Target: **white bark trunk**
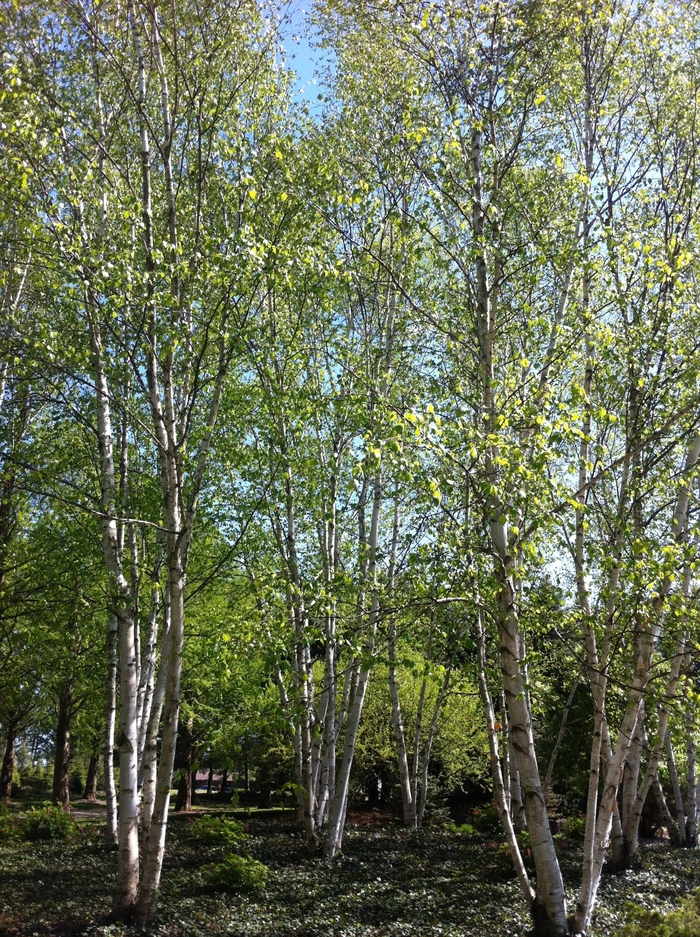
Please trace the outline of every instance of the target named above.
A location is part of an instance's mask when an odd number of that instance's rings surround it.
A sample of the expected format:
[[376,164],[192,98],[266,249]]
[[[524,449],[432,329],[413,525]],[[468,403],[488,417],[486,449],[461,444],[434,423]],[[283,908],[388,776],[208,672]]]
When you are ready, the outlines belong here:
[[597,816],[590,867],[582,884],[572,926],[572,934],[584,934],[588,928],[600,881],[603,866],[609,845],[614,812],[617,808],[617,793],[620,779],[634,734],[648,679],[649,667],[657,634],[650,630],[644,633],[640,646],[641,658],[635,673],[627,708],[620,727],[615,748],[608,762]]
[[[355,746],[370,672],[368,666],[360,664],[358,668],[358,676],[348,711],[343,754],[340,770],[337,777],[335,795],[331,805],[331,813],[325,848],[326,854],[331,858],[341,850],[348,800],[350,775],[354,758]],[[380,606],[377,578],[377,553],[380,512],[382,495],[381,470],[375,476],[373,503],[369,538],[367,543],[368,553],[367,576],[372,585],[372,596],[368,619],[365,652],[368,659],[372,656]],[[359,602],[361,612],[363,603]]]
[[659,810],[668,830],[670,840],[674,845],[679,845],[679,838],[677,826],[670,812],[664,793],[657,774],[652,784],[652,787]]
[[166,583],[164,600],[160,663],[149,714],[139,768],[139,784],[142,790],[142,810],[141,822],[143,843],[147,841],[149,835],[155,800],[157,760],[157,741],[169,673],[171,628],[170,601],[170,585]]
[[393,623],[390,627],[389,646],[389,684],[391,703],[391,717],[396,743],[404,826],[415,827],[417,820],[405,739],[405,736],[396,669],[396,629]]
[[[671,738],[666,729],[664,740],[664,745],[666,752],[668,769],[673,791],[676,810],[677,836],[675,837],[680,845],[686,845],[686,821],[683,800],[677,766]],[[669,832],[673,840],[673,830],[669,827]],[[658,780],[655,772],[654,777],[654,781]]]
[[139,872],[139,853],[138,836],[139,802],[137,772],[138,748],[136,651],[133,615],[120,616],[119,628],[120,719],[117,740],[120,769],[118,832],[119,853],[118,858],[117,893],[115,912],[121,917],[127,915],[135,903],[138,890]]
[[[527,818],[524,806],[516,755],[510,728],[510,720],[506,715],[507,721],[507,744],[508,756],[507,760],[509,777],[508,778],[508,789],[510,801],[510,808],[514,826],[517,832],[527,831]],[[545,800],[546,804],[546,791],[544,791]]]
[[686,760],[687,803],[686,816],[686,845],[690,848],[695,848],[698,844],[697,821],[697,790],[696,767],[696,748],[694,738],[695,703],[690,701],[686,691],[685,698]]
[[[531,717],[520,663],[519,632],[514,584],[509,575],[507,561],[496,567],[499,578],[499,611],[500,661],[511,727],[511,734],[523,797],[523,802],[537,874],[536,896],[532,908],[534,923],[542,929],[549,928],[554,935],[566,935],[567,929],[565,895],[562,877],[552,838],[544,793],[541,784],[535,751]],[[496,544],[506,537],[505,531],[500,531],[493,539]]]
[[119,733],[117,739],[120,758],[120,779],[118,837],[118,876],[113,912],[119,918],[128,917],[136,901],[139,873],[138,825],[137,756],[135,629],[132,591],[122,569],[122,556],[116,518],[116,486],[109,390],[103,361],[101,333],[96,317],[98,308],[86,287],[85,306],[89,320],[91,350],[97,401],[98,441],[100,456],[100,478],[102,501],[102,547],[105,564],[115,589],[114,613],[118,623],[118,642],[120,685]]
[[424,819],[427,798],[429,771],[432,748],[436,736],[438,720],[448,692],[451,675],[451,668],[447,667],[445,672],[434,707],[422,756],[420,796],[418,805],[416,823],[417,827],[421,827]]
[[[531,907],[535,926],[561,937],[568,933],[565,892],[549,824],[545,799],[541,786],[535,750],[527,688],[521,660],[521,641],[514,559],[510,552],[508,523],[501,504],[493,497],[488,497],[484,519],[488,529],[498,593],[496,614],[500,641],[500,662],[518,771],[537,874],[537,891]],[[494,374],[493,348],[496,319],[497,272],[494,273],[494,293],[489,286],[486,253],[482,246],[474,253],[477,324],[485,434],[492,434],[496,415],[493,390]],[[471,134],[470,159],[472,179],[472,233],[476,244],[482,245],[485,239],[486,215],[483,187],[483,129],[475,124]],[[497,488],[496,452],[489,448],[484,457],[484,469],[487,481]],[[562,309],[566,303],[567,286],[561,299]],[[497,183],[495,179],[491,198],[496,198]]]
[[481,609],[477,613],[476,631],[477,665],[479,691],[487,725],[494,792],[494,796],[521,890],[531,913],[535,898],[535,894],[525,868],[507,800],[499,753],[499,730],[497,726],[486,674],[486,658],[484,629]]
[[[629,824],[628,842],[631,856],[637,853],[639,825],[644,804],[657,777],[659,765],[666,745],[667,751],[670,744],[668,729],[670,701],[675,697],[685,654],[686,640],[685,634],[678,642],[670,673],[666,690],[666,701],[661,703],[658,709],[658,723],[644,778],[633,806]],[[675,759],[672,759],[674,768],[672,779],[675,775],[674,791],[678,810],[678,834],[681,839],[685,840],[685,818],[683,814],[683,799],[681,795],[677,772],[675,768]]]
[[112,847],[117,846],[117,801],[115,785],[113,757],[115,735],[116,715],[117,653],[117,639],[118,625],[116,616],[112,614],[109,619],[108,632],[108,663],[105,734],[103,749],[103,760],[105,780],[106,816],[105,838],[107,846]]
[[145,844],[144,868],[135,918],[137,924],[142,926],[151,922],[154,916],[165,848],[165,840],[178,729],[182,654],[184,634],[184,607],[185,573],[177,559],[177,547],[171,542],[168,547],[171,558],[169,572],[171,619],[169,646],[168,674],[165,691],[161,753],[156,776],[155,799],[149,834]]
[[157,656],[158,632],[158,623],[162,606],[160,585],[157,580],[162,562],[163,550],[161,545],[158,552],[158,556],[153,575],[154,582],[151,591],[150,611],[145,643],[143,647],[137,705],[139,730],[138,741],[139,775],[139,787],[141,784],[141,773],[143,754],[153,701]]
[[[335,795],[331,805],[331,812],[325,850],[327,855],[331,858],[342,849],[342,841],[346,817],[349,793],[349,784],[356,743],[369,677],[369,668],[361,667],[356,688],[348,713],[343,754],[340,770],[337,777]],[[370,619],[374,619],[375,627],[379,601],[373,600],[373,605],[370,611]],[[373,644],[371,636],[367,651],[372,652]]]
[[631,741],[623,773],[621,807],[623,832],[625,840],[625,849],[627,856],[633,855],[636,850],[636,839],[637,825],[635,821],[635,805],[638,800],[639,790],[639,779],[642,759],[643,741],[646,734],[644,725],[645,715],[645,709],[643,701],[639,708],[639,714],[635,732]]

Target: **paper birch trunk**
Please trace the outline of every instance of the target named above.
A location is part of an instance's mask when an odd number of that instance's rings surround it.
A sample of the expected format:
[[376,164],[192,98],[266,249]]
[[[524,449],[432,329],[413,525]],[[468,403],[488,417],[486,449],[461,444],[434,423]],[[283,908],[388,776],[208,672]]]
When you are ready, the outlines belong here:
[[[505,720],[507,741],[506,742],[507,748],[508,792],[510,803],[510,808],[513,824],[517,832],[527,831],[527,819],[524,806],[516,755],[510,725],[510,721],[506,708]],[[546,790],[544,794],[546,800]]]
[[[380,460],[373,478],[373,493],[369,537],[366,536],[365,511],[368,477],[366,471],[358,503],[358,600],[357,609],[360,628],[365,636],[362,660],[358,661],[348,706],[342,761],[336,779],[335,794],[331,803],[329,825],[325,846],[326,855],[331,858],[341,850],[348,802],[350,775],[354,758],[355,748],[370,672],[370,664],[373,654],[380,609],[380,590],[378,572],[378,557],[380,518],[383,495],[383,478],[380,452]],[[386,402],[393,359],[394,328],[397,303],[397,291],[392,280],[389,286],[379,338],[380,351],[378,373],[372,376],[376,382],[370,409],[373,423],[383,415],[377,412]],[[398,529],[398,504],[395,499],[392,542],[395,546]],[[368,588],[371,596],[369,611],[364,612]],[[393,257],[394,241],[390,239],[390,261]],[[394,271],[394,275],[401,270],[400,262]],[[393,564],[388,578],[393,579]],[[362,619],[367,614],[366,626]],[[392,559],[395,565],[395,551]]]
[[[525,812],[537,874],[536,896],[530,907],[535,927],[556,937],[568,934],[565,891],[551,833],[535,750],[531,715],[521,659],[521,642],[515,560],[510,552],[508,523],[503,514],[503,506],[490,496],[486,508],[486,521],[494,563],[494,574],[497,585],[497,605],[496,612],[500,649],[500,664]],[[475,259],[477,325],[485,431],[488,436],[495,421],[493,348],[495,331],[494,299],[489,288],[486,252],[478,248]],[[483,187],[483,130],[475,124],[470,141],[470,161],[472,173],[472,231],[476,244],[483,244],[485,239],[486,215]],[[488,483],[494,487],[497,480],[496,452],[488,448],[484,458],[484,472]]]
[[[666,729],[664,740],[667,764],[673,792],[676,811],[676,819],[669,828],[670,838],[680,845],[686,846],[686,821],[681,786],[672,741]],[[654,780],[658,780],[658,775],[654,772]],[[674,838],[674,827],[677,832]]]
[[507,800],[499,752],[499,734],[488,684],[486,669],[486,656],[484,627],[482,618],[483,613],[480,608],[477,612],[476,629],[477,665],[479,692],[487,725],[492,775],[494,788],[494,796],[511,857],[513,862],[520,887],[530,912],[535,899],[535,893],[524,865],[511,815],[510,806]]
[[105,838],[108,847],[117,847],[117,801],[114,774],[114,760],[113,755],[114,749],[116,718],[117,656],[117,638],[118,624],[116,615],[112,614],[109,619],[108,634],[108,662],[105,731],[103,746],[103,761],[105,781],[106,815]]
[[[666,702],[662,702],[658,708],[658,717],[656,733],[648,759],[645,773],[636,798],[632,806],[626,830],[628,847],[631,855],[636,855],[638,847],[638,831],[644,804],[657,777],[659,767],[667,740],[669,740],[668,729],[670,702],[675,696],[685,653],[686,639],[685,634],[680,640],[676,648],[666,689]],[[683,799],[681,795],[677,771],[673,771],[675,775],[674,795],[677,784],[678,794],[676,801],[681,811],[678,818],[678,830],[681,838],[685,839],[685,818],[682,813],[683,809]]]
[[395,625],[391,624],[390,628],[389,645],[389,683],[391,702],[391,716],[397,748],[397,754],[404,826],[415,827],[417,820],[406,747],[403,720],[400,701],[398,681],[396,671],[396,632]]
[[[344,746],[341,764],[336,780],[335,795],[331,804],[330,818],[325,847],[326,855],[331,858],[341,851],[349,792],[349,784],[356,743],[370,672],[368,664],[360,664],[358,668],[357,680],[348,709]],[[367,633],[365,648],[366,660],[370,659],[373,652],[380,605],[377,580],[377,552],[380,512],[382,492],[381,487],[381,471],[375,477],[370,533],[367,545],[369,557],[367,575],[372,585],[372,598],[368,616]]]
[[627,758],[631,742],[635,735],[649,677],[651,662],[659,629],[646,623],[639,625],[635,643],[638,654],[633,681],[630,688],[627,707],[619,730],[615,748],[608,763],[598,809],[590,865],[586,868],[572,925],[572,934],[582,934],[587,930],[600,883],[604,861],[610,844],[610,836],[613,819],[613,813],[617,806],[617,793],[620,780]]
[[417,812],[416,825],[419,829],[423,823],[426,806],[428,789],[430,760],[437,729],[438,720],[448,693],[451,675],[451,667],[447,667],[435,702],[421,759],[421,773],[420,794]]
[[681,844],[676,823],[669,809],[664,792],[657,775],[652,783],[652,787],[660,814],[663,820],[666,825],[671,843],[677,846]]
[[85,800],[94,803],[96,800],[97,782],[99,767],[99,750],[98,753],[93,753],[90,758],[86,778],[84,796]]
[[[179,260],[175,186],[172,162],[173,130],[169,89],[162,56],[162,40],[157,9],[149,9],[149,48],[158,78],[162,131],[159,148],[162,162],[171,269],[170,290],[174,304],[173,327],[185,323],[183,375],[176,367],[177,342],[167,338],[160,350],[154,288],[156,267],[153,216],[149,124],[146,117],[147,89],[145,59],[141,36],[141,26],[132,0],[127,5],[137,70],[141,175],[141,208],[147,279],[146,302],[146,381],[153,433],[156,440],[161,483],[170,620],[167,642],[167,659],[160,661],[165,670],[161,755],[156,772],[155,793],[150,829],[144,840],[144,867],[135,918],[140,927],[150,924],[154,917],[162,866],[179,717],[182,658],[185,621],[185,593],[191,536],[219,409],[227,368],[232,352],[228,333],[229,309],[225,302],[217,326],[217,357],[194,467],[185,486],[188,433],[192,430],[189,417],[196,385],[189,370],[191,313],[183,304]],[[135,686],[133,697],[135,707],[138,692]]]
[[[650,756],[644,780],[634,801],[623,812],[625,837],[629,855],[636,854],[639,823],[644,803],[657,775],[658,768],[665,745],[668,753],[669,769],[676,780],[674,792],[678,817],[678,828],[680,839],[685,840],[686,827],[683,804],[675,761],[668,732],[668,723],[670,711],[670,701],[674,699],[686,653],[687,634],[682,634],[677,641],[664,698],[658,710],[658,723],[655,741]],[[682,480],[679,489],[671,525],[675,542],[682,550],[688,535],[688,514],[693,478],[700,456],[700,433],[693,438],[686,456]],[[657,618],[661,616],[665,601],[671,590],[672,578],[668,572],[660,585],[658,594],[653,604],[653,610]],[[683,600],[687,605],[691,584],[691,572],[684,562],[681,591]],[[625,801],[628,796],[625,790]]]
[[[389,623],[388,636],[388,674],[391,704],[391,717],[396,743],[404,826],[414,828],[418,821],[415,795],[416,784],[412,784],[411,774],[409,767],[398,680],[396,668],[396,655],[397,633],[395,620],[392,615]],[[389,579],[389,590],[392,595],[394,590],[399,529],[398,492],[394,500],[394,514]]]
[[621,809],[625,854],[627,858],[633,855],[636,850],[636,844],[631,841],[636,838],[637,826],[635,822],[635,804],[638,800],[641,765],[644,739],[646,735],[644,726],[645,712],[643,701],[639,708],[639,715],[634,735],[632,739],[624,768],[622,784]]
[[102,546],[104,561],[115,591],[114,617],[117,623],[117,640],[120,690],[119,729],[116,742],[119,753],[120,771],[118,834],[118,864],[117,887],[113,907],[114,916],[121,919],[129,916],[136,900],[139,876],[138,816],[136,676],[134,605],[130,583],[124,574],[122,563],[123,557],[116,517],[116,485],[109,389],[103,359],[102,339],[97,317],[98,305],[86,289],[86,308],[89,318],[91,351],[97,401],[98,441],[100,456],[100,480],[102,500]]
[[686,689],[684,702],[685,716],[686,742],[686,783],[687,791],[686,830],[685,843],[690,848],[694,848],[698,845],[697,822],[697,790],[696,767],[696,748],[694,739],[695,717],[695,704],[690,701]]
[[172,541],[168,544],[170,556],[169,570],[171,621],[168,645],[167,678],[165,684],[161,752],[156,773],[154,803],[148,837],[145,841],[145,852],[144,867],[135,919],[137,924],[145,925],[154,918],[165,849],[165,840],[178,730],[182,655],[184,636],[184,601],[185,575],[180,563],[176,545]]
[[[158,632],[158,624],[162,605],[160,585],[155,581],[152,586],[151,593],[149,616],[145,642],[142,650],[142,654],[137,704],[138,724],[139,728],[138,737],[139,787],[141,787],[143,754],[153,701],[157,658]],[[161,547],[153,575],[155,580],[159,575],[163,552]]]
[[170,585],[166,583],[164,596],[160,664],[150,709],[149,717],[141,750],[141,757],[139,765],[139,785],[142,791],[141,827],[143,842],[147,840],[149,834],[154,805],[157,763],[157,739],[162,713],[168,676],[170,657],[171,618],[170,613]]

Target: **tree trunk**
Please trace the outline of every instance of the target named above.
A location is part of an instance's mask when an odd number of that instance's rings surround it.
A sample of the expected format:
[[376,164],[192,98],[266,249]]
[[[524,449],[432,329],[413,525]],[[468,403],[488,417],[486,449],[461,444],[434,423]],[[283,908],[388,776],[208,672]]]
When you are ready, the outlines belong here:
[[507,799],[499,753],[499,730],[497,726],[486,674],[486,655],[484,629],[482,617],[483,613],[480,609],[477,613],[476,634],[477,660],[479,692],[487,725],[494,792],[494,796],[510,853],[521,889],[531,914],[535,895],[524,865],[511,815],[510,806]]
[[139,845],[138,832],[139,810],[138,773],[137,676],[136,639],[133,613],[129,610],[119,616],[119,672],[120,682],[119,730],[117,738],[120,773],[119,796],[118,835],[119,856],[118,861],[117,888],[113,908],[114,917],[123,920],[129,918],[137,898],[139,878]]
[[[508,719],[507,729],[508,761],[508,768],[509,774],[508,787],[510,802],[510,809],[514,826],[517,832],[523,832],[527,830],[527,819],[524,806],[516,755],[510,728],[510,720],[506,713],[503,717]],[[546,797],[546,790],[543,795]]]
[[[168,679],[165,692],[161,754],[156,777],[155,800],[149,835],[145,845],[145,858],[140,893],[136,911],[136,923],[142,926],[149,924],[154,918],[165,847],[165,840],[178,729],[182,659],[184,636],[184,598],[186,577],[180,552],[180,537],[169,533],[169,573],[171,616],[170,659],[168,663]],[[176,519],[168,518],[169,523],[175,528]]]
[[[354,758],[355,748],[370,672],[369,666],[358,664],[357,681],[349,704],[342,762],[337,779],[335,794],[331,807],[331,814],[325,849],[329,859],[341,850],[348,802],[350,774]],[[366,544],[368,548],[366,569],[360,570],[363,583],[369,581],[372,585],[372,597],[369,611],[365,649],[367,659],[373,655],[380,604],[377,579],[377,550],[382,492],[381,469],[375,476],[369,539]],[[364,546],[364,513],[360,510],[360,544]],[[358,607],[361,615],[364,610],[364,592],[361,592]]]
[[337,674],[334,678],[331,696],[332,704],[329,700],[330,714],[327,724],[326,749],[322,771],[323,780],[322,793],[322,799],[319,805],[317,826],[322,827],[325,823],[326,817],[335,798],[336,788],[336,762],[337,740],[345,722],[350,700],[354,695],[354,690],[359,672],[359,664],[354,658],[346,669],[339,709],[336,716]]
[[[565,891],[552,837],[537,763],[527,688],[522,666],[522,638],[519,619],[515,560],[511,552],[509,525],[502,505],[496,497],[489,496],[484,505],[484,522],[487,526],[497,587],[497,605],[496,614],[500,644],[499,655],[515,756],[536,869],[536,896],[530,907],[535,928],[554,937],[564,937],[568,932]],[[489,282],[486,250],[481,246],[474,251],[474,283],[484,429],[486,437],[493,432],[496,416],[494,398],[494,359],[493,348],[496,311]],[[476,244],[484,245],[487,220],[484,187],[483,153],[484,129],[476,123],[472,128],[469,145],[472,183],[472,233]],[[492,490],[497,490],[498,474],[497,452],[491,447],[485,452],[483,469]],[[563,294],[559,305],[566,305]]]
[[103,750],[103,758],[105,782],[106,816],[105,838],[107,847],[115,847],[117,843],[117,803],[114,774],[114,746],[116,715],[117,651],[117,635],[118,625],[116,615],[111,614],[109,619],[108,634],[108,663],[105,730]]
[[191,731],[192,720],[190,719],[186,725],[180,727],[180,734],[182,746],[181,761],[182,776],[179,783],[174,811],[181,811],[190,812],[192,808],[192,793],[193,789],[192,778],[192,765],[194,761],[194,752],[193,739]]
[[312,679],[312,668],[308,644],[304,644],[301,649],[303,673],[305,677],[300,688],[300,702],[302,707],[301,734],[301,791],[303,814],[303,825],[306,842],[311,849],[317,845],[317,839],[315,831],[315,815],[313,765],[313,716],[312,712],[313,698],[313,688],[310,684]]
[[[151,594],[151,605],[146,640],[143,650],[143,658],[141,664],[139,687],[139,694],[137,704],[139,730],[138,741],[139,773],[139,788],[142,782],[142,763],[150,719],[151,711],[154,701],[154,689],[157,651],[158,621],[161,604],[161,592],[159,584],[155,582]],[[162,547],[160,547],[157,559],[154,575],[158,575],[162,561]]]
[[684,810],[684,806],[679,777],[672,742],[667,729],[664,735],[664,742],[667,759],[667,763],[673,791],[676,810],[678,833],[679,845],[687,845],[685,833],[686,833],[686,822]]
[[663,789],[657,775],[652,782],[652,787],[659,810],[666,825],[671,843],[675,846],[680,846],[681,844],[678,828],[670,812]]
[[696,769],[696,750],[694,738],[694,726],[695,704],[688,699],[686,691],[685,708],[686,734],[687,794],[686,825],[686,834],[685,838],[686,844],[689,848],[695,848],[698,844],[697,821],[697,792]]
[[[101,324],[103,312],[97,293],[91,268],[86,264],[83,269],[83,300],[88,324],[91,359],[95,390],[100,471],[102,553],[112,592],[112,612],[117,621],[120,686],[120,719],[117,743],[120,760],[120,799],[117,825],[118,851],[117,887],[112,912],[115,919],[126,920],[130,915],[137,895],[139,874],[138,831],[137,748],[138,727],[136,706],[139,662],[135,655],[137,623],[135,617],[137,599],[123,569],[124,524],[118,521],[117,490],[111,405],[112,396],[105,366]],[[100,237],[104,232],[107,206],[106,183],[103,166],[105,130],[99,84],[96,89],[100,144],[99,151],[99,171],[102,188],[100,203]],[[127,425],[125,416],[122,428],[121,464],[122,502],[127,496],[126,474],[127,456],[126,435]],[[132,555],[132,563],[136,563],[137,557]],[[109,785],[108,771],[105,784]]]
[[72,688],[67,688],[60,694],[59,701],[58,719],[55,736],[55,752],[52,794],[53,804],[60,804],[66,812],[70,809],[69,782],[70,756],[70,730],[72,714]]
[[93,753],[90,759],[86,778],[84,798],[90,802],[96,802],[96,797],[97,783],[99,764],[99,753]]
[[428,681],[425,673],[423,674],[416,713],[415,730],[413,740],[413,754],[410,769],[410,775],[412,806],[412,812],[414,816],[414,827],[417,822],[419,797],[420,754],[422,742],[423,720]]
[[356,690],[348,714],[342,762],[336,785],[335,797],[331,805],[331,814],[325,853],[331,858],[341,850],[349,792],[349,783],[356,742],[369,676],[369,668],[362,667],[360,671]]
[[684,844],[686,829],[682,795],[668,730],[669,710],[669,701],[675,697],[683,661],[685,657],[687,636],[684,634],[678,639],[664,698],[659,706],[657,729],[653,746],[649,757],[646,771],[637,800],[634,805],[634,815],[630,822],[630,845],[634,855],[636,851],[637,833],[644,803],[652,786],[657,778],[659,764],[666,745],[670,774],[673,782],[678,814],[678,823],[677,836]]
[[408,827],[416,827],[417,817],[413,795],[407,754],[398,683],[396,672],[396,629],[393,621],[390,626],[389,645],[389,684],[392,708],[391,716],[396,741],[404,825]]
[[159,670],[151,701],[148,724],[143,744],[139,774],[139,783],[142,788],[142,839],[145,844],[149,834],[155,799],[155,793],[157,762],[157,741],[163,707],[170,657],[171,624],[170,603],[170,584],[166,582],[164,593],[163,611],[164,617],[161,638],[161,654]]
[[184,772],[178,783],[177,793],[174,808],[175,812],[191,812],[192,806],[192,774],[189,770]]
[[603,866],[609,845],[614,813],[617,809],[617,796],[621,774],[624,768],[631,740],[635,733],[640,710],[643,703],[643,695],[648,679],[650,663],[656,637],[655,631],[649,630],[640,645],[641,654],[631,689],[626,711],[619,730],[615,749],[609,758],[602,789],[592,844],[591,862],[585,869],[572,926],[573,934],[583,934],[587,930],[599,887]]
[[6,726],[6,741],[0,777],[0,805],[9,806],[12,792],[12,782],[15,760],[15,749],[18,727],[17,723],[9,721]]
[[438,720],[447,695],[452,669],[448,667],[445,672],[441,686],[435,703],[422,756],[420,796],[418,806],[416,821],[416,826],[420,828],[423,823],[427,799],[429,770],[432,749],[437,729]]
[[636,821],[638,817],[635,810],[639,792],[639,777],[641,766],[644,732],[644,705],[642,701],[639,710],[639,717],[634,735],[631,742],[623,774],[621,807],[625,854],[627,859],[636,853],[638,823]]
[[[495,566],[499,577],[499,611],[500,661],[510,723],[511,736],[523,799],[523,803],[537,874],[535,899],[532,906],[532,914],[535,927],[558,937],[567,933],[565,894],[563,882],[550,827],[544,793],[542,789],[535,751],[531,717],[520,663],[521,653],[517,615],[517,599],[513,581],[508,573],[508,564]],[[508,543],[504,532],[494,537],[494,541]]]

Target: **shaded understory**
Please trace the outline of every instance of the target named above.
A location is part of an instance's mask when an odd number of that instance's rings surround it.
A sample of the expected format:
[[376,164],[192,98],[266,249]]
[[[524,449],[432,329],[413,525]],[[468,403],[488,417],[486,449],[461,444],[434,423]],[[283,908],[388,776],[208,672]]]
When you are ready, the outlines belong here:
[[[201,867],[222,857],[220,849],[195,843],[188,834],[188,817],[171,823],[158,918],[150,933],[172,937],[218,937],[356,937],[449,935],[453,937],[503,937],[527,933],[528,923],[516,883],[495,844],[486,838],[435,830],[412,834],[390,825],[348,830],[343,857],[329,865],[323,859],[309,857],[291,822],[280,820],[251,820],[246,850],[271,868],[267,886],[261,895],[214,894],[205,888]],[[0,933],[1,937],[136,935],[130,928],[100,923],[109,910],[117,857],[103,848],[97,822],[83,824],[79,836],[70,842],[0,844]],[[635,867],[623,874],[604,877],[593,934],[608,937],[622,925],[629,902],[661,910],[675,908],[683,894],[700,884],[700,851],[674,851],[662,843],[645,846]],[[575,894],[580,848],[563,842],[560,851],[570,897]]]

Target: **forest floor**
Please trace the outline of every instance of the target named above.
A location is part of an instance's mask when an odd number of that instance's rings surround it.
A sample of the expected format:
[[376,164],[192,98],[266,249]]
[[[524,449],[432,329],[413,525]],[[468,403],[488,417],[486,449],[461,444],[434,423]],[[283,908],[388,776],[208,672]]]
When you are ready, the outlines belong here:
[[[512,937],[527,934],[528,922],[518,886],[496,842],[486,837],[435,829],[411,833],[369,814],[351,815],[341,858],[330,863],[308,854],[289,817],[256,817],[252,814],[244,850],[271,869],[265,890],[255,895],[213,893],[205,887],[202,866],[222,859],[221,849],[197,844],[187,832],[192,815],[179,816],[170,825],[157,922],[148,933],[162,937],[413,937]],[[135,929],[105,923],[115,879],[116,855],[103,847],[98,815],[81,823],[78,835],[66,842],[0,843],[0,937],[137,937]],[[700,851],[672,850],[667,843],[645,844],[634,867],[621,874],[604,876],[592,935],[612,937],[623,923],[630,903],[661,910],[675,908],[684,893],[700,885]],[[572,902],[580,869],[580,845],[560,842],[562,866]]]

